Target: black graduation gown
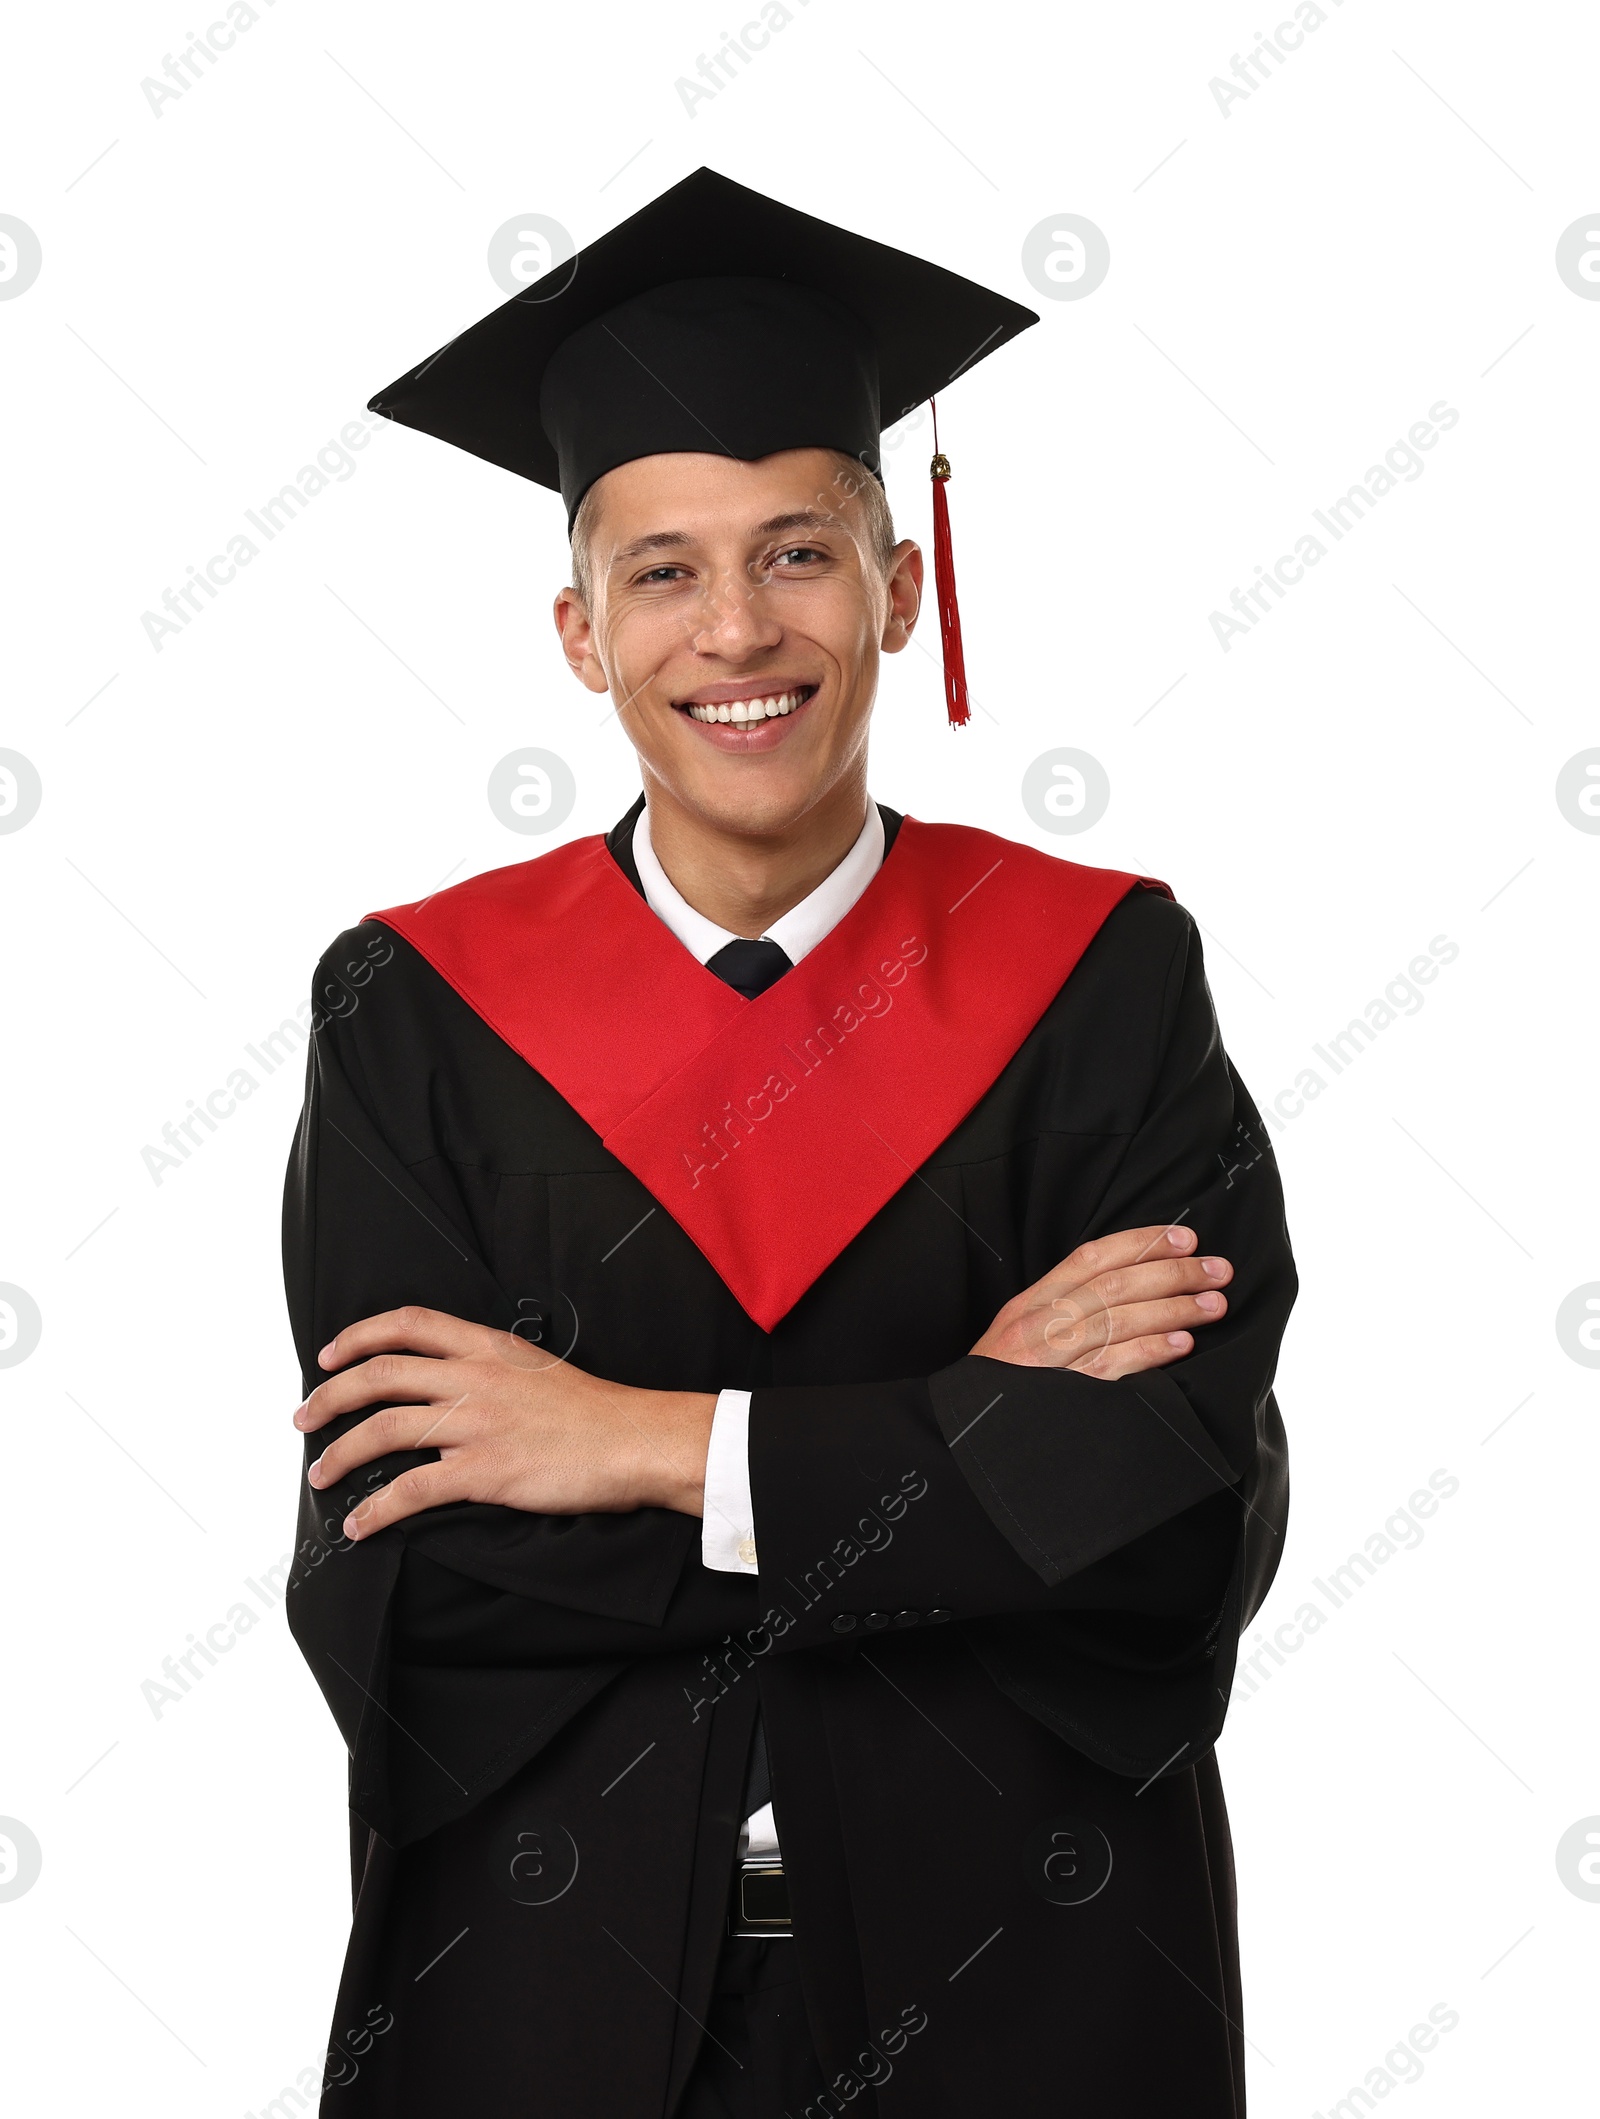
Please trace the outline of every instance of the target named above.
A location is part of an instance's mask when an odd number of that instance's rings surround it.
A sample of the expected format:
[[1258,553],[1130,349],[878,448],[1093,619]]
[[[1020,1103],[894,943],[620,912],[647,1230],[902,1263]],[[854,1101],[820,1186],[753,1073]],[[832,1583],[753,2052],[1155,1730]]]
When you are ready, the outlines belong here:
[[[757,1701],[765,1727],[812,2037],[839,2109],[899,2119],[1178,2110],[1188,2119],[1240,2119],[1244,2066],[1231,1845],[1214,1757],[1239,1636],[1272,1580],[1287,1511],[1287,1474],[1273,1366],[1296,1286],[1271,1144],[1219,1038],[1194,922],[1171,900],[1135,889],[1109,915],[1054,1001],[975,1108],[768,1334],[751,1321],[698,1250],[576,1112],[401,938],[371,920],[342,934],[318,967],[306,1103],[291,1158],[285,1210],[285,1278],[305,1389],[322,1380],[316,1349],[359,1317],[413,1303],[517,1330],[596,1373],[639,1387],[752,1390],[751,1463],[759,1578],[704,1570],[697,1521],[664,1510],[558,1519],[476,1504],[435,1509],[351,1547],[338,1525],[363,1490],[423,1456],[392,1456],[330,1495],[303,1486],[289,1620],[350,1748],[354,1923],[331,2039],[323,2114],[660,2119],[692,2069],[720,1945]],[[1180,1218],[1235,1265],[1228,1314],[1174,1367],[1113,1384],[969,1355],[1001,1304],[1092,1235]],[[628,870],[630,816],[608,842]]]

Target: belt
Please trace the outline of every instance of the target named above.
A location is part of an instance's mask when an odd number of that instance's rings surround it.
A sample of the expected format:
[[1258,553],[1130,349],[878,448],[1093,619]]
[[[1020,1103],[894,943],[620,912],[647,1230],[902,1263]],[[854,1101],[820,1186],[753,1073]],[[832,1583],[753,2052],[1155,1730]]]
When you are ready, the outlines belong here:
[[763,1938],[792,1935],[793,1930],[787,1881],[781,1865],[770,1860],[737,1864],[733,1874],[727,1922],[728,1935],[738,1937]]

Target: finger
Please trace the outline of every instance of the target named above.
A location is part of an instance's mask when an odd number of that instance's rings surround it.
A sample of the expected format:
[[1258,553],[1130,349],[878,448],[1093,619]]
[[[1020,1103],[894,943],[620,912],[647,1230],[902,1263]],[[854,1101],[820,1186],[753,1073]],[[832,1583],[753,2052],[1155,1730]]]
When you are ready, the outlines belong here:
[[430,1464],[408,1470],[356,1506],[342,1522],[343,1534],[355,1542],[369,1537],[383,1528],[446,1502],[467,1498],[459,1468],[442,1464]]
[[358,1466],[398,1451],[458,1446],[470,1437],[461,1415],[462,1399],[451,1405],[400,1405],[386,1407],[330,1443],[308,1470],[308,1481],[320,1489],[336,1484]]
[[1042,1279],[1057,1286],[1057,1292],[1066,1292],[1089,1281],[1102,1272],[1127,1268],[1152,1259],[1164,1261],[1193,1254],[1197,1246],[1196,1232],[1180,1224],[1157,1224],[1108,1234],[1078,1246]]
[[1100,1349],[1069,1365],[1075,1371],[1110,1382],[1168,1365],[1183,1358],[1193,1347],[1193,1337],[1184,1330],[1147,1336]]
[[318,1354],[319,1365],[328,1369],[342,1369],[352,1362],[383,1352],[405,1352],[442,1358],[482,1356],[494,1350],[505,1335],[441,1312],[410,1305],[360,1320],[339,1333]]
[[1081,1314],[1223,1287],[1234,1277],[1230,1261],[1210,1256],[1165,1262],[1153,1260],[1101,1271],[1090,1280],[1054,1296],[1051,1307],[1069,1314]]
[[294,1425],[309,1433],[345,1413],[385,1400],[424,1402],[460,1397],[464,1381],[462,1364],[418,1356],[381,1354],[318,1385],[294,1416]]
[[[1175,1330],[1189,1332],[1222,1318],[1227,1308],[1227,1298],[1215,1289],[1157,1301],[1054,1317],[1044,1328],[1045,1343],[1069,1365],[1084,1353]],[[1056,1304],[1059,1310],[1076,1303],[1077,1298],[1069,1298],[1069,1305]]]

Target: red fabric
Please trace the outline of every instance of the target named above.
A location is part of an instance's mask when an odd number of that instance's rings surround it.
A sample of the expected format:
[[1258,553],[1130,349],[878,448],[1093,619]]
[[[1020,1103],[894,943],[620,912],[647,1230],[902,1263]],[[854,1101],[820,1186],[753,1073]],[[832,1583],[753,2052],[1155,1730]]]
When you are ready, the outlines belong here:
[[936,599],[940,625],[948,723],[953,727],[965,725],[971,718],[953,558],[947,496],[948,476],[933,476],[933,514]]
[[595,837],[461,883],[417,904],[369,914],[406,938],[494,1031],[554,1086],[687,1232],[756,1323],[769,1331],[980,1099],[1049,1004],[1114,905],[1143,877],[1076,865],[966,826],[924,824],[906,817],[880,872],[848,915],[801,963],[755,1000],[744,1000],[697,962],[654,914]]

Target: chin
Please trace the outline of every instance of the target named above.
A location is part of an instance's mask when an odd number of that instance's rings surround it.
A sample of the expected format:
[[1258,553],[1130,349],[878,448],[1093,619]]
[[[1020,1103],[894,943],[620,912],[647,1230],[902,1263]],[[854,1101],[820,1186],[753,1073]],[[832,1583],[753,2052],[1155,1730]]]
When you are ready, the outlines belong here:
[[830,776],[800,768],[799,761],[765,759],[674,762],[680,769],[658,774],[678,804],[716,829],[737,834],[766,836],[783,833],[803,819],[822,793]]
[[717,829],[737,836],[764,837],[781,836],[799,823],[813,806],[818,790],[809,783],[797,786],[787,777],[718,775],[709,782],[697,782],[687,806]]

